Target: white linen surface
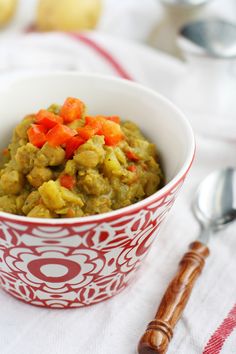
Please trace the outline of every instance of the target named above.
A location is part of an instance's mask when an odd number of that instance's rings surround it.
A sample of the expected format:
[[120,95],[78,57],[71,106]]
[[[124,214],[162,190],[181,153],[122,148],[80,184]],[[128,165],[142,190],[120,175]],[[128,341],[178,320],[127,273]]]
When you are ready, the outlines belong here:
[[[202,128],[205,121],[213,121],[206,108],[204,119],[195,114],[188,117],[196,131],[197,152],[195,162],[188,178],[164,226],[134,283],[121,294],[109,301],[85,309],[71,310],[51,310],[36,308],[22,303],[0,290],[0,354],[135,354],[139,338],[152,318],[166,288],[176,271],[178,263],[190,242],[196,238],[198,233],[198,226],[192,215],[190,208],[192,197],[197,185],[205,175],[213,170],[227,166],[235,166],[236,140],[232,131],[236,131],[236,122],[230,121],[230,128],[221,120],[221,130],[214,125],[208,125],[207,132],[211,132],[210,138]],[[205,268],[194,289],[193,293],[182,318],[177,325],[174,337],[169,348],[168,354],[201,354],[209,339],[235,304],[236,292],[236,263],[235,259],[236,241],[236,226],[233,224],[216,235],[210,242],[211,253]],[[64,34],[31,34],[24,37],[16,36],[14,32],[32,21],[32,10],[35,5],[35,1],[22,0],[27,6],[19,8],[18,21],[0,35],[0,85],[4,85],[5,80],[13,79],[26,71],[63,70],[73,70],[99,72],[110,75],[116,75],[114,69],[102,58],[91,49]],[[172,99],[176,98],[176,88],[186,70],[184,65],[164,55],[138,45],[95,33],[90,36],[109,51],[135,80],[155,89]],[[141,1],[112,1],[120,9],[116,11],[117,21],[121,26],[112,28],[109,18],[102,20],[100,24],[102,31],[143,40],[150,30],[153,24],[161,13],[156,6],[155,1],[142,1],[151,5],[152,13],[148,27],[146,20],[143,30],[138,31],[130,28],[130,22],[121,22],[122,14],[122,4],[126,3],[132,13],[132,3],[140,4],[136,9],[140,16]],[[221,354],[236,354],[236,330],[224,343]]]
[[[133,285],[112,300],[84,309],[63,311],[35,308],[20,302],[0,290],[0,354],[9,354],[133,354],[139,339],[147,324],[152,318],[163,293],[171,278],[175,273],[179,261],[191,241],[197,237],[198,226],[191,213],[190,206],[193,193],[199,181],[208,173],[217,168],[235,165],[235,155],[236,143],[207,137],[198,133],[196,159],[187,182],[170,215]],[[168,354],[200,354],[209,338],[227,315],[235,302],[236,286],[235,276],[236,272],[235,251],[236,247],[235,224],[231,226],[214,237],[210,243],[211,253],[204,271],[196,286],[184,314],[177,327]],[[173,97],[173,83],[180,78],[184,70],[184,65],[162,54],[158,54],[147,48],[118,40],[114,43],[111,38],[91,33],[91,37],[111,52],[130,74],[134,79]],[[78,49],[80,56],[73,56],[74,62],[66,54],[61,58],[57,68],[72,65],[71,69],[86,71],[90,70],[114,75],[115,73],[109,65],[89,48],[63,34],[53,34],[47,35],[31,34],[24,38],[16,40],[24,46],[25,55],[32,50],[34,63],[34,67],[40,70],[51,67],[52,60],[57,61],[58,54],[65,48],[72,53]],[[235,331],[223,348],[222,353],[226,354],[235,353]],[[11,77],[14,78],[17,74],[18,61],[15,70],[1,72],[2,84]],[[45,53],[49,42],[54,43],[53,48],[46,59]],[[27,63],[22,56],[21,73],[26,69]],[[11,51],[17,50],[16,42],[11,42]],[[42,51],[39,57],[35,50]]]

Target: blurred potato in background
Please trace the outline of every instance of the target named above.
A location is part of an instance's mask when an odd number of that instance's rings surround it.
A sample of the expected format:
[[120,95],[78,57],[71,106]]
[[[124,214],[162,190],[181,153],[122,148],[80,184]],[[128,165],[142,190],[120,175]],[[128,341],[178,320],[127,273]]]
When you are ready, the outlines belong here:
[[17,0],[0,0],[0,26],[4,26],[5,25],[10,21],[14,14],[16,9],[17,4]]
[[98,21],[100,17],[102,6],[102,0],[39,0],[37,12],[37,30],[48,31],[54,30],[71,31],[91,29],[95,28]]

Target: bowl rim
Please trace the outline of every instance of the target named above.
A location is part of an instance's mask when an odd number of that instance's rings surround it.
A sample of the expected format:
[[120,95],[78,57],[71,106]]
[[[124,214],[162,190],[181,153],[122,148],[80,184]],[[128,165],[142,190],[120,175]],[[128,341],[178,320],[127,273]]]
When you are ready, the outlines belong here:
[[194,160],[196,146],[194,134],[191,125],[183,112],[173,103],[163,95],[158,92],[139,83],[125,79],[107,75],[90,73],[86,73],[62,71],[53,71],[55,72],[31,73],[25,73],[16,77],[16,78],[9,81],[9,85],[5,85],[5,89],[0,90],[5,93],[12,85],[27,81],[34,79],[41,79],[47,77],[65,77],[65,76],[91,79],[95,78],[114,83],[120,83],[132,89],[137,89],[150,95],[154,96],[172,109],[185,127],[189,137],[189,148],[184,162],[179,170],[172,179],[159,190],[150,196],[136,203],[119,209],[104,213],[80,217],[55,219],[30,217],[12,214],[0,211],[0,218],[8,219],[11,222],[18,222],[26,224],[36,224],[54,226],[67,226],[97,222],[115,218],[133,213],[138,210],[142,209],[151,204],[157,201],[177,186],[182,179],[186,176]]

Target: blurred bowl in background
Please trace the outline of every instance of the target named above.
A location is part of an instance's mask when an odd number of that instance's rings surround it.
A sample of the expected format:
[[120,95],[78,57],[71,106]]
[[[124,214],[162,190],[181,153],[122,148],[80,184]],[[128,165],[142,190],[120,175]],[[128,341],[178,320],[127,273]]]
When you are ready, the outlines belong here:
[[187,6],[189,7],[194,6],[198,6],[208,2],[212,0],[160,0],[165,4],[175,6],[181,6],[185,7]]

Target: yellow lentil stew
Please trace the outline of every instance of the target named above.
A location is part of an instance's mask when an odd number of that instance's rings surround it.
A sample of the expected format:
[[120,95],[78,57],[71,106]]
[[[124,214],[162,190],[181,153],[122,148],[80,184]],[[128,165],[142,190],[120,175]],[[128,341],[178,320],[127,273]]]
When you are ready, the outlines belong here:
[[8,147],[4,149],[0,172],[0,211],[31,217],[48,218],[58,218],[79,217],[107,212],[133,204],[155,193],[163,185],[163,175],[160,165],[155,145],[149,142],[143,135],[138,127],[130,121],[123,121],[117,116],[90,116],[86,114],[85,104],[77,98],[68,97],[62,106],[53,104],[47,109],[42,109],[37,113],[26,116],[15,128],[12,139]]

